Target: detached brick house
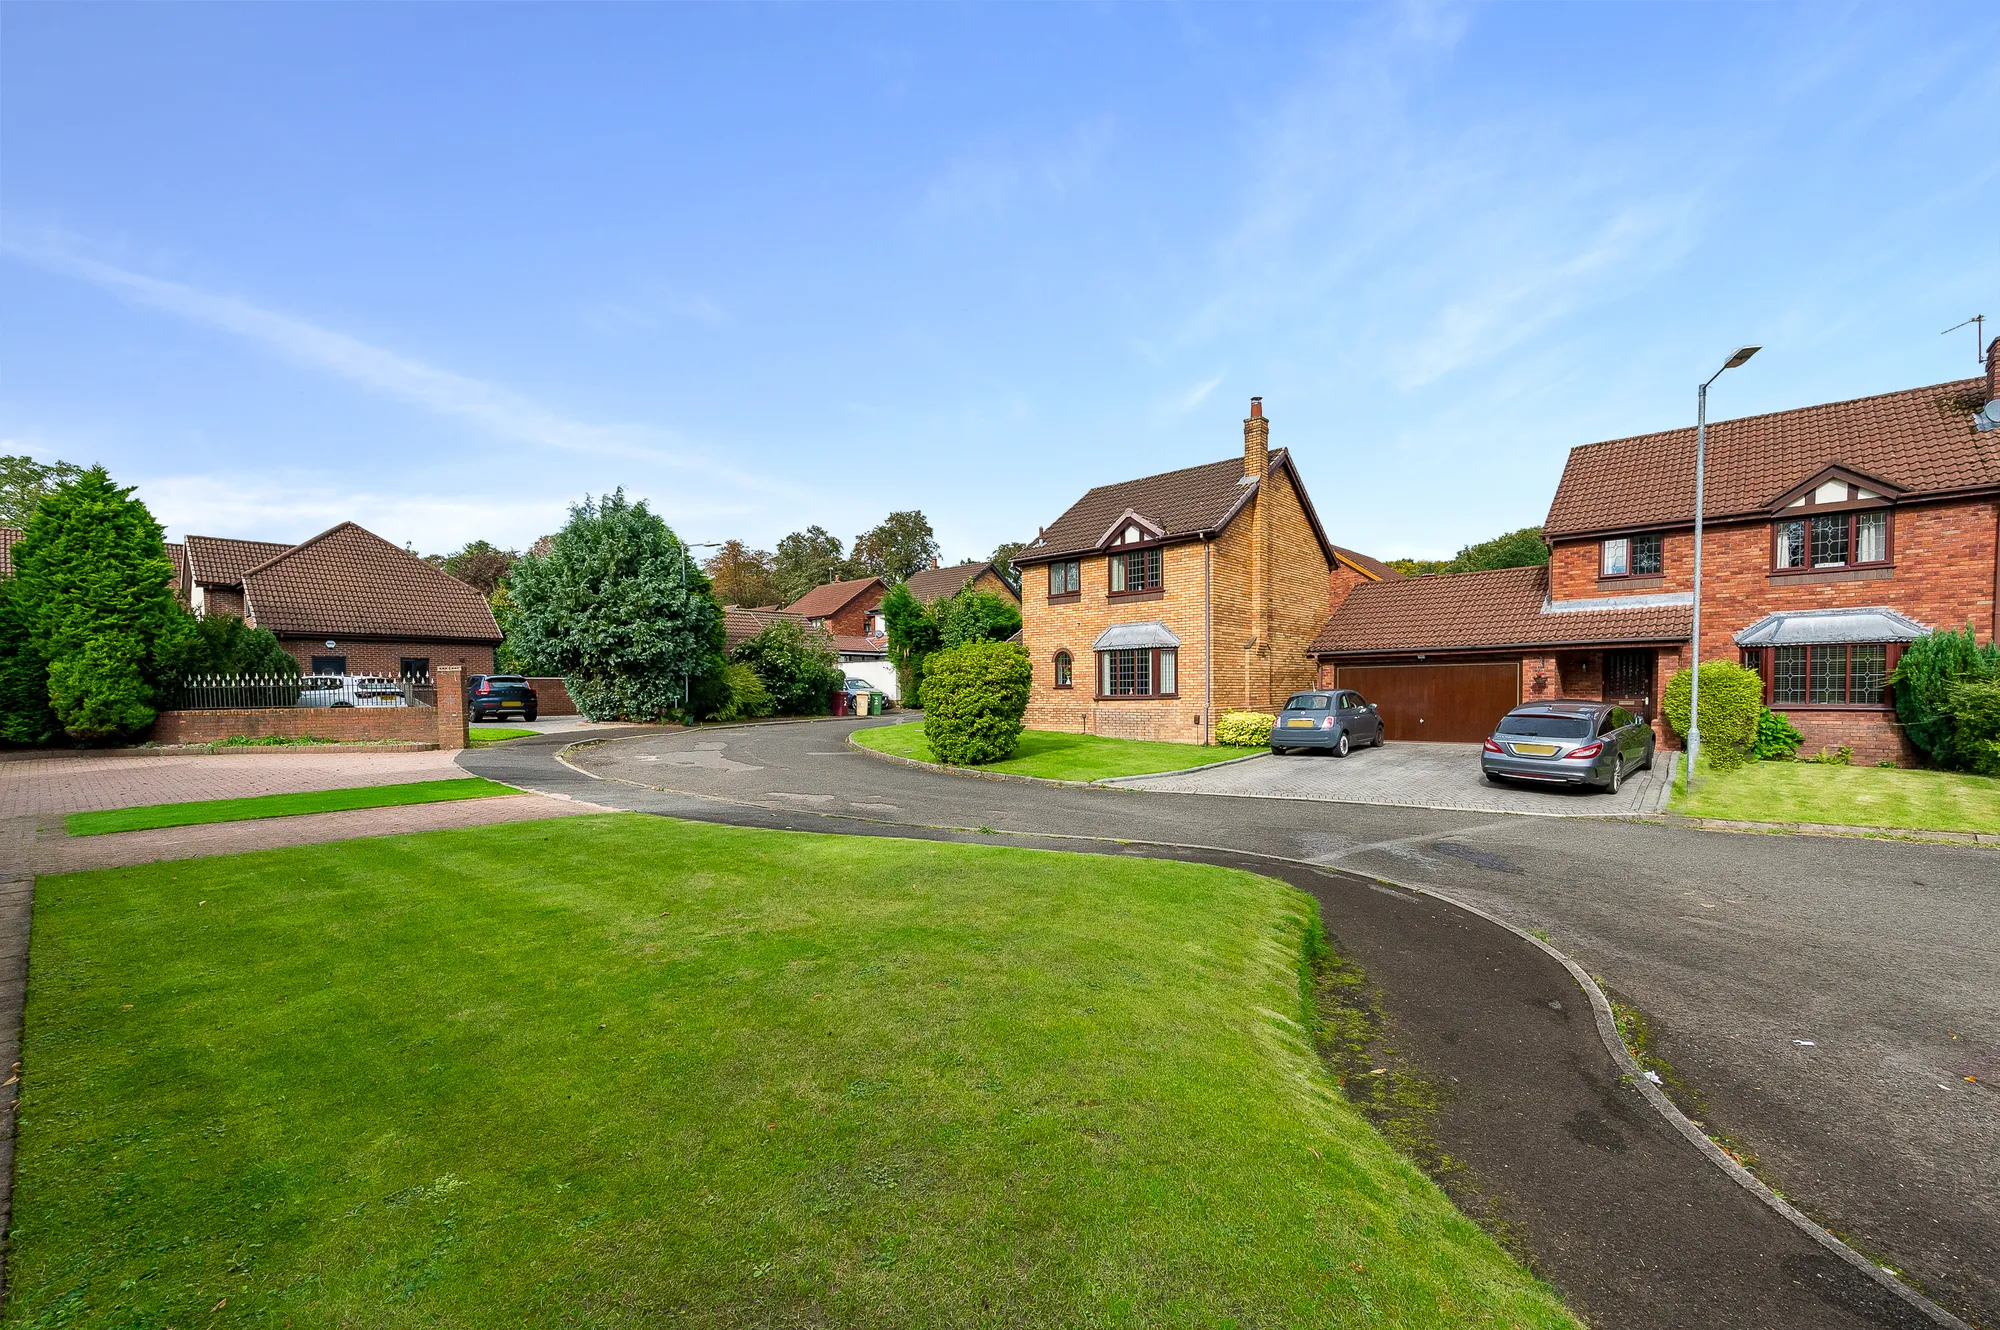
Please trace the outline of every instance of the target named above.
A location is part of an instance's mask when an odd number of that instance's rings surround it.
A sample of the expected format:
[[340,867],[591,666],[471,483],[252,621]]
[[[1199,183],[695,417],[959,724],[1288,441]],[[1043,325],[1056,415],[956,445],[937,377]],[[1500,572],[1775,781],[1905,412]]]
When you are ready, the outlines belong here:
[[[1981,642],[1993,640],[2000,606],[2000,432],[1979,432],[1973,412],[2000,393],[2000,338],[1988,350],[1986,377],[1712,424],[1707,431],[1701,658],[1740,661],[1762,674],[1767,704],[1789,715],[1811,749],[1846,745],[1859,761],[1914,760],[1887,695],[1886,679],[1908,641],[1930,630],[1971,625]],[[1478,740],[1507,708],[1538,696],[1617,700],[1650,716],[1666,741],[1657,703],[1667,679],[1691,659],[1694,430],[1684,429],[1573,448],[1543,528],[1552,552],[1548,568],[1432,578],[1357,588],[1312,644],[1323,684],[1351,684],[1382,707],[1391,737]]]
[[197,614],[239,614],[249,625],[270,630],[306,672],[316,674],[427,675],[442,665],[463,665],[466,675],[491,673],[501,633],[484,597],[475,589],[350,521],[296,545],[187,536],[184,595]]
[[784,608],[787,612],[801,616],[810,625],[838,636],[853,637],[881,637],[886,630],[878,610],[889,587],[882,578],[872,577],[828,583],[815,588]]
[[1242,457],[1091,489],[1013,559],[1022,574],[1022,643],[1035,671],[1025,723],[1034,728],[1199,743],[1212,741],[1216,716],[1235,709],[1269,710],[1315,676],[1305,649],[1324,622],[1331,599],[1394,572],[1330,544],[1287,450],[1270,448],[1261,399],[1252,398]]
[[942,568],[936,566],[916,572],[904,580],[905,587],[919,602],[929,604],[955,595],[969,584],[1018,606],[1021,600],[1020,589],[991,561],[976,561]]

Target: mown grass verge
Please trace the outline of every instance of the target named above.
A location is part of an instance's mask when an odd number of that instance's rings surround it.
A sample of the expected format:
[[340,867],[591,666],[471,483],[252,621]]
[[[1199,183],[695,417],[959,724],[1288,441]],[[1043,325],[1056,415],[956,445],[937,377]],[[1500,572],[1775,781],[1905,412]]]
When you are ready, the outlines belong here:
[[[1242,750],[1192,744],[1120,739],[1083,734],[1026,730],[1011,758],[975,769],[1071,781],[1088,781],[1114,777],[1163,773],[1246,756]],[[852,737],[857,744],[893,755],[926,762],[937,761],[925,741],[921,721],[857,730]]]
[[531,737],[539,731],[511,727],[494,729],[475,726],[468,728],[468,740],[475,745],[495,743],[523,737]]
[[1686,795],[1685,778],[1677,778],[1672,808],[1677,812],[1694,817],[1767,822],[1806,822],[1846,826],[1876,826],[1921,830],[2000,833],[2000,779],[1951,772],[1837,765],[1806,762],[1756,762],[1731,771],[1713,771],[1704,760],[1697,775],[1694,796]]
[[1310,899],[1266,877],[1196,865],[885,839],[788,834],[618,815],[395,837],[43,879],[37,884],[8,1311],[10,1325],[201,1325],[219,1308],[242,1324],[626,1325],[1571,1326],[1560,1304],[1344,1103],[1311,1047]]
[[419,804],[519,794],[518,790],[479,777],[467,777],[310,792],[142,806],[69,814],[64,825],[70,835],[79,836],[303,814]]

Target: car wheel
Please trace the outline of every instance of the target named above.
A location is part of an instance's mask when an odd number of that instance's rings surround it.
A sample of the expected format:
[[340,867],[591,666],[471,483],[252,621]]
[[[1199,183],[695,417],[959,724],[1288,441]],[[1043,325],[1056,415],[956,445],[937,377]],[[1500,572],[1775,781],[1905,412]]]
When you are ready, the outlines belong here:
[[1638,769],[1642,771],[1653,771],[1656,750],[1654,745],[1649,741],[1646,751],[1646,757]]
[[1377,748],[1381,748],[1384,744],[1385,740],[1384,731],[1379,727],[1372,741],[1371,746]]
[[1284,747],[1273,744],[1270,748],[1270,751],[1273,756],[1281,757],[1286,755],[1288,750]]
[[1496,787],[1508,787],[1511,783],[1507,778],[1495,773],[1488,772],[1484,774],[1486,782]]
[[1343,730],[1338,736],[1333,751],[1337,757],[1344,758],[1348,756],[1350,751],[1350,739],[1348,733]]
[[1622,785],[1622,759],[1614,758],[1613,768],[1609,778],[1604,787],[1605,793],[1617,795]]
[[537,718],[539,709],[531,708],[525,712],[525,719],[529,722],[534,722]]

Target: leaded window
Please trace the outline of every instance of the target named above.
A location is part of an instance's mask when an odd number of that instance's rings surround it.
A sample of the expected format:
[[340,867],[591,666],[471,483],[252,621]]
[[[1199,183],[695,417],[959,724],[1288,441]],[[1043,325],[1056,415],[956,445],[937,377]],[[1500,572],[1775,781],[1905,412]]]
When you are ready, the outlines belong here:
[[1080,592],[1080,562],[1075,560],[1053,562],[1048,566],[1049,578],[1049,595],[1053,597]]
[[1630,552],[1630,542],[1626,537],[1604,540],[1602,547],[1602,575],[1607,576],[1628,576]]
[[1811,518],[1811,560],[1814,567],[1846,565],[1849,561],[1849,519],[1847,514]]
[[1631,548],[1631,572],[1633,576],[1658,575],[1663,569],[1662,537],[1658,532],[1633,536]]
[[1806,566],[1806,524],[1804,520],[1790,520],[1777,524],[1777,566],[1781,568],[1801,568]]
[[1847,701],[1846,685],[1847,649],[1846,645],[1809,646],[1809,683],[1808,702],[1818,704],[1839,703]]
[[1066,650],[1056,653],[1054,660],[1054,687],[1065,689],[1072,687],[1072,657]]
[[1099,653],[1100,695],[1108,697],[1137,697],[1170,696],[1177,693],[1177,651],[1173,648],[1113,649]]
[[1854,561],[1858,563],[1882,562],[1887,559],[1887,513],[1878,511],[1856,514]]
[[1771,696],[1773,706],[1786,704],[1876,706],[1886,703],[1889,667],[1889,647],[1884,642],[1777,647],[1772,652]]
[[1855,644],[1850,647],[1850,672],[1849,701],[1859,704],[1873,704],[1885,701],[1888,669],[1886,643]]
[[1797,646],[1775,648],[1772,689],[1774,701],[1780,703],[1804,703],[1808,700],[1807,691],[1806,648]]
[[1162,584],[1162,552],[1158,546],[1146,549],[1120,553],[1110,556],[1110,592],[1115,595],[1159,589]]

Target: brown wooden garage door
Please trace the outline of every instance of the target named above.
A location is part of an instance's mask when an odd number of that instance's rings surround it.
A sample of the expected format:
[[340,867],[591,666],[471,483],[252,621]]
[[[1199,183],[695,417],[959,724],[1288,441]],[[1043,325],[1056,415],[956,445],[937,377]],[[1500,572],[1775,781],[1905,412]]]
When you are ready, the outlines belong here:
[[1520,668],[1518,662],[1485,663],[1341,666],[1338,670],[1337,686],[1358,690],[1366,700],[1376,704],[1385,722],[1385,739],[1399,741],[1481,742],[1492,733],[1496,721],[1520,702]]

